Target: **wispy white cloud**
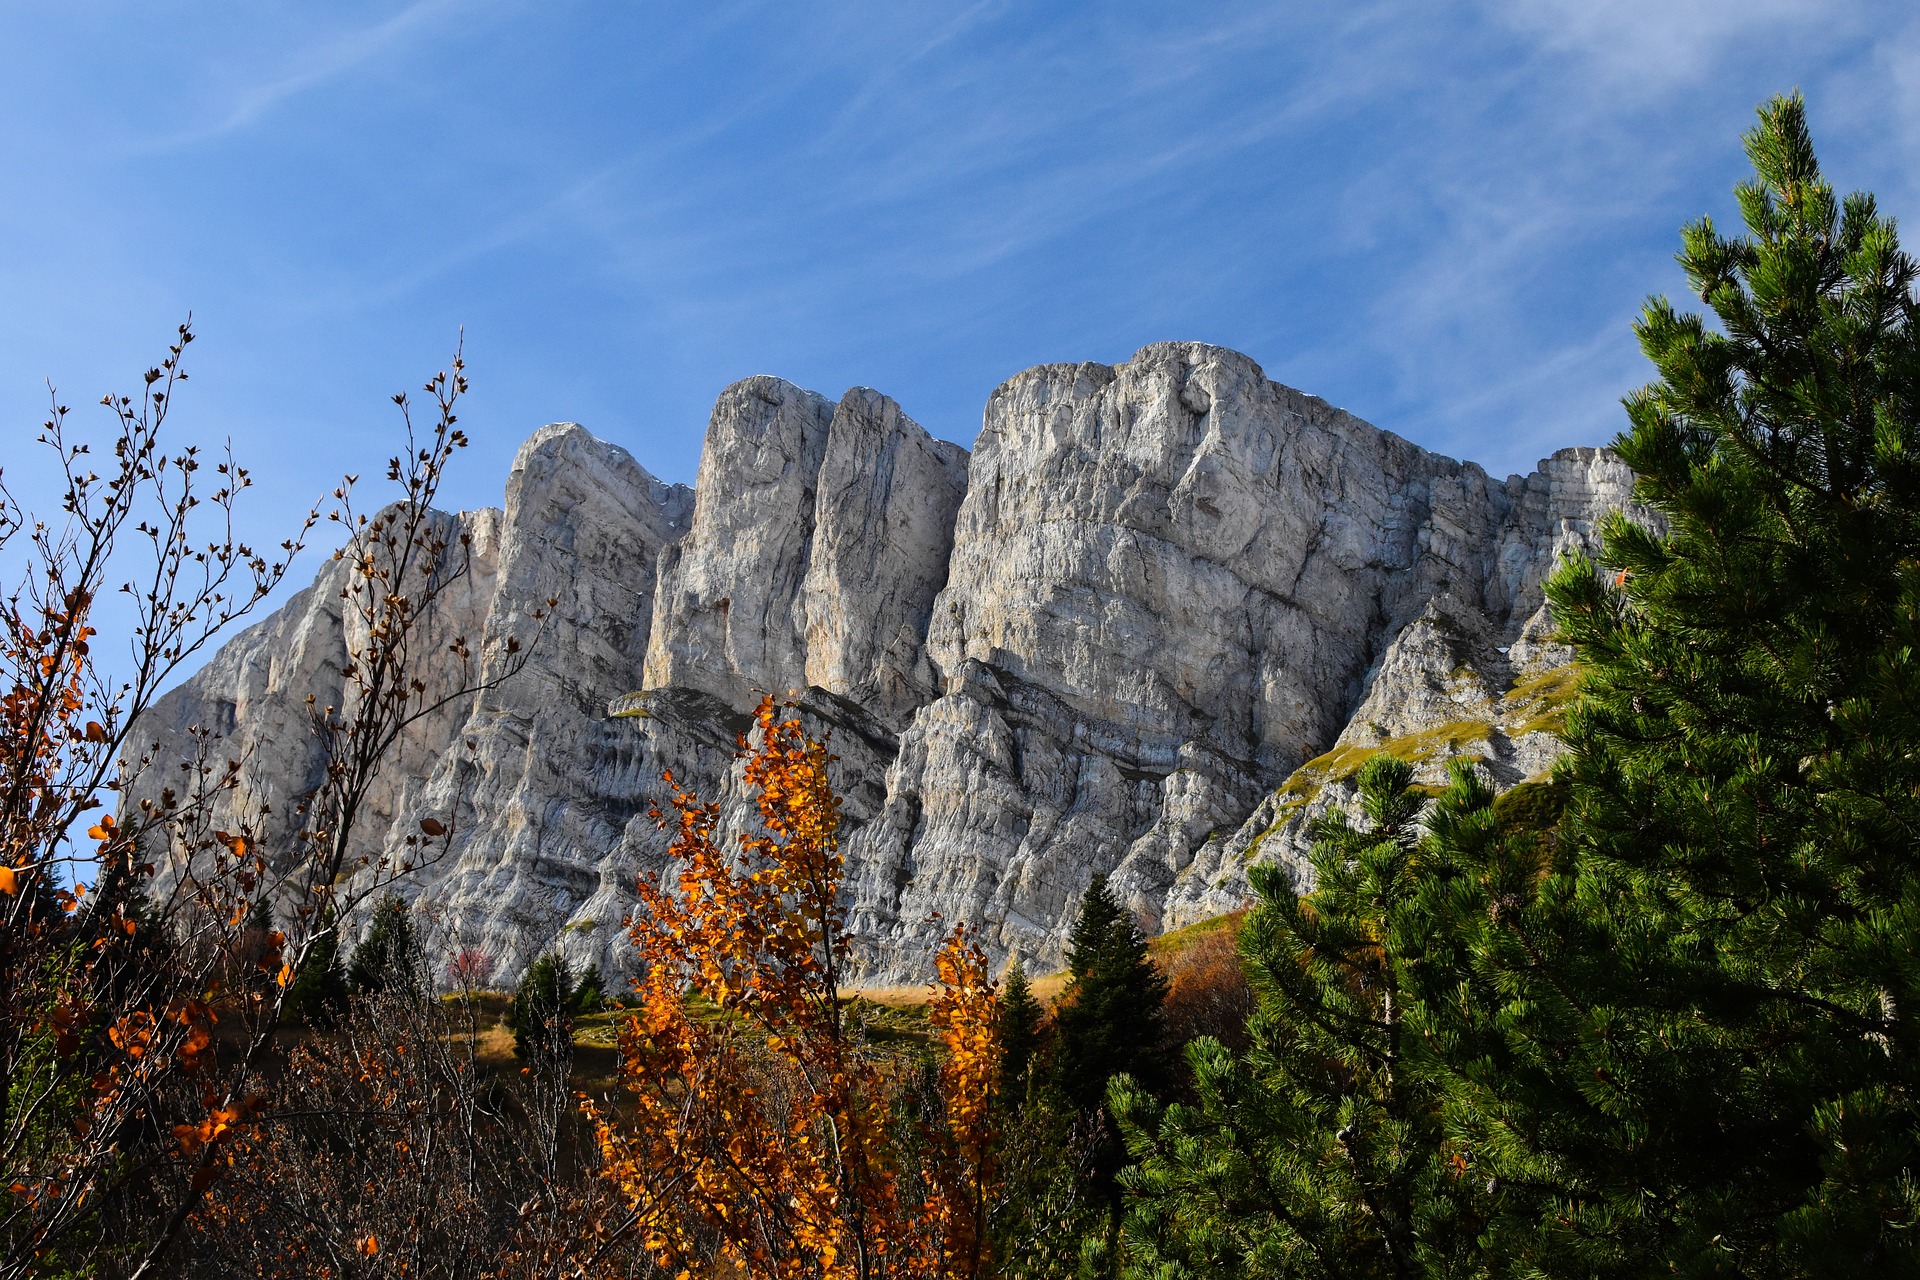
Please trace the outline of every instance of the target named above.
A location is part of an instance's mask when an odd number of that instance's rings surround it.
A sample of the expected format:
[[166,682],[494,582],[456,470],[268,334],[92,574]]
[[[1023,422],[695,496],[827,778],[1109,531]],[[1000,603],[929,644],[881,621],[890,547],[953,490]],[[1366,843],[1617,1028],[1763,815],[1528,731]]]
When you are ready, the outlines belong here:
[[1485,11],[1552,54],[1566,55],[1587,72],[1588,83],[1570,82],[1568,89],[1585,88],[1605,95],[1615,104],[1652,98],[1701,81],[1734,49],[1757,42],[1778,40],[1794,28],[1851,26],[1846,6],[1819,0],[1487,0]]
[[[304,333],[329,324],[384,336],[429,311],[529,345],[527,403],[546,396],[540,377],[586,385],[622,360],[647,369],[651,395],[710,401],[722,366],[882,383],[918,416],[965,424],[1015,359],[1122,358],[1138,342],[1177,334],[1241,344],[1271,370],[1408,436],[1500,467],[1526,465],[1555,444],[1601,440],[1615,425],[1617,395],[1641,376],[1627,324],[1642,293],[1662,286],[1677,222],[1716,205],[1739,162],[1734,132],[1757,96],[1802,82],[1847,147],[1884,135],[1890,159],[1854,178],[1836,142],[1835,178],[1891,193],[1881,175],[1920,173],[1920,26],[1889,0],[1506,0],[1124,3],[903,5],[877,0],[810,6],[731,0],[690,9],[509,0],[417,0],[404,8],[303,11],[314,37],[272,36],[297,19],[208,20],[180,74],[192,90],[140,99],[200,103],[187,128],[153,144],[181,150],[172,201],[211,228],[181,292],[232,283],[232,303]],[[392,123],[390,135],[346,137],[333,112],[368,130]],[[283,195],[258,179],[267,165],[296,192]]]
[[228,92],[224,103],[205,120],[179,132],[143,141],[137,151],[159,153],[207,143],[253,126],[282,104],[348,75],[471,4],[463,0],[417,0],[382,21],[342,32],[311,47],[294,51],[272,75]]
[[[1489,0],[1478,8],[1512,43],[1511,54],[1489,70],[1480,107],[1461,107],[1452,128],[1429,131],[1418,149],[1397,150],[1374,166],[1355,166],[1355,185],[1374,188],[1379,217],[1392,217],[1420,198],[1430,207],[1415,242],[1401,246],[1397,282],[1371,308],[1381,389],[1396,429],[1498,468],[1521,468],[1557,444],[1604,441],[1620,426],[1619,396],[1647,376],[1629,327],[1640,298],[1673,280],[1669,256],[1678,221],[1724,199],[1717,187],[1699,190],[1701,168],[1723,172],[1738,150],[1719,95],[1741,67],[1800,63],[1809,73],[1826,69],[1839,49],[1858,46],[1863,19],[1840,6],[1808,0],[1628,0],[1606,5],[1567,0]],[[1631,269],[1619,255],[1651,226],[1662,235],[1638,250]],[[1339,357],[1321,352],[1310,363],[1330,368]],[[1764,79],[1756,94],[1792,86]],[[1695,192],[1684,209],[1673,206],[1679,191]]]

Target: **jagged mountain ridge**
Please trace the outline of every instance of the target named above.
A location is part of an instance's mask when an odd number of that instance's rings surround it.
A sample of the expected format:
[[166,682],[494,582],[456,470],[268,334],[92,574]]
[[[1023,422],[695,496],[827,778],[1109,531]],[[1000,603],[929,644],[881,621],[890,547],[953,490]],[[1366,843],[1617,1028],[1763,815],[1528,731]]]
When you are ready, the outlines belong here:
[[[1351,763],[1378,746],[1409,752],[1433,776],[1452,752],[1475,755],[1504,786],[1540,770],[1556,750],[1542,701],[1564,656],[1545,643],[1539,584],[1561,552],[1589,547],[1602,512],[1627,503],[1632,475],[1605,450],[1563,449],[1531,475],[1498,481],[1269,380],[1249,357],[1201,343],[1157,343],[1121,365],[1046,365],[1018,374],[992,393],[973,453],[932,438],[884,395],[858,387],[834,402],[773,377],[748,378],[719,396],[693,490],[659,482],[622,450],[569,423],[539,429],[515,458],[503,508],[453,515],[472,536],[472,571],[438,624],[462,634],[504,635],[551,596],[561,603],[525,669],[503,686],[419,729],[391,767],[367,837],[372,846],[403,839],[421,813],[453,817],[454,849],[407,890],[494,958],[503,981],[548,947],[619,970],[635,879],[664,875],[667,836],[648,817],[666,768],[744,818],[731,744],[760,690],[797,696],[841,756],[849,909],[862,981],[921,981],[940,931],[960,920],[978,925],[994,953],[1052,967],[1088,879],[1105,871],[1149,926],[1172,927],[1240,904],[1250,858],[1301,864],[1306,823],[1350,792]],[[162,748],[196,724],[220,730],[240,749],[254,796],[286,798],[313,784],[317,762],[304,733],[304,697],[337,693],[345,643],[328,569],[275,615],[238,636],[149,716]]]

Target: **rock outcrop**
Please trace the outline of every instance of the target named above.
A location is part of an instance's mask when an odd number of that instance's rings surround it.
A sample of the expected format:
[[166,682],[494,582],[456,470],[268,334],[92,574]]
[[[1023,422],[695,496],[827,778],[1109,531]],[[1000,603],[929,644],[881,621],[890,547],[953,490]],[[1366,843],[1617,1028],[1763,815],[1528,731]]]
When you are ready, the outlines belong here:
[[[921,981],[939,930],[970,921],[997,953],[1052,966],[1089,878],[1107,872],[1148,925],[1167,928],[1239,905],[1252,859],[1301,866],[1310,819],[1348,797],[1357,763],[1377,748],[1404,752],[1435,778],[1451,753],[1478,757],[1501,786],[1537,773],[1553,759],[1555,714],[1571,683],[1541,609],[1540,582],[1562,552],[1590,548],[1601,515],[1628,502],[1632,475],[1604,450],[1563,449],[1532,475],[1499,481],[1269,380],[1247,356],[1199,343],[1147,346],[1125,365],[1047,365],[1015,376],[992,394],[974,454],[931,438],[888,398],[861,387],[835,402],[767,376],[730,386],[715,405],[695,490],[661,484],[624,453],[572,425],[541,428],[516,459],[504,510],[457,517],[474,536],[474,568],[447,624],[498,637],[520,629],[549,596],[561,602],[523,671],[420,733],[395,764],[372,843],[401,840],[420,812],[455,814],[455,848],[409,884],[420,904],[493,956],[504,980],[548,946],[618,969],[634,879],[666,872],[666,837],[648,817],[666,767],[746,820],[730,748],[760,690],[797,698],[815,724],[832,730],[845,794],[847,897],[863,981]],[[311,784],[316,761],[299,714],[309,689],[338,679],[342,624],[322,581],[233,642],[154,711],[158,737],[210,726],[241,746],[255,790],[286,797]]]

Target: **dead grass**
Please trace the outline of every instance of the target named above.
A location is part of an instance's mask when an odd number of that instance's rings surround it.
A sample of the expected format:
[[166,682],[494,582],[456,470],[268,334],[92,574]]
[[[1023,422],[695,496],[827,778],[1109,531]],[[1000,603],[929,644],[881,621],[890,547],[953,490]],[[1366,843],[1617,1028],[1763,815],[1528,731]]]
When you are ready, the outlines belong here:
[[[934,996],[930,985],[915,986],[883,986],[842,988],[842,999],[864,1001],[897,1009],[924,1009]],[[1029,980],[1034,996],[1044,1004],[1050,1004],[1058,998],[1067,983],[1068,975],[1063,971],[1046,975],[1030,976]]]
[[[1243,909],[1207,919],[1149,939],[1149,949],[1158,964],[1165,970],[1177,960],[1181,954],[1213,935],[1226,932],[1229,937],[1236,936],[1247,911]],[[896,985],[892,986],[862,986],[842,988],[841,995],[843,1000],[901,1011],[923,1012],[934,996],[930,985]],[[1052,1005],[1063,994],[1069,979],[1067,971],[1029,977],[1032,994],[1044,1005]]]
[[844,1001],[860,1001],[895,1009],[924,1007],[934,997],[931,985],[875,986],[852,986],[840,988],[840,998]]

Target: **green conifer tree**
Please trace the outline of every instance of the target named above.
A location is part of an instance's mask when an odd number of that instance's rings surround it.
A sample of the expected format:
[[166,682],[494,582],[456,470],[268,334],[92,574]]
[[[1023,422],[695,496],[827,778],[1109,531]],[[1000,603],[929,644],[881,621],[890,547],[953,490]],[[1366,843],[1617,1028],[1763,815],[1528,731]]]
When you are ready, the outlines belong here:
[[589,966],[580,979],[573,992],[572,1003],[573,1012],[579,1016],[601,1012],[605,1005],[604,982],[600,968],[597,963]]
[[347,973],[348,984],[359,994],[389,993],[400,995],[418,995],[424,986],[423,962],[410,911],[405,901],[396,894],[387,894],[376,904],[368,933],[354,952]]
[[1467,1191],[1444,1143],[1439,1093],[1428,1070],[1405,986],[1400,918],[1418,889],[1421,870],[1415,820],[1424,803],[1406,763],[1383,755],[1367,763],[1360,776],[1361,826],[1337,811],[1315,829],[1313,892],[1297,897],[1283,869],[1265,864],[1252,872],[1258,900],[1240,943],[1257,999],[1249,1052],[1238,1062],[1215,1039],[1200,1036],[1187,1049],[1196,1101],[1161,1107],[1131,1085],[1115,1086],[1115,1110],[1139,1164],[1123,1175],[1132,1200],[1127,1232],[1130,1273],[1155,1276],[1400,1276],[1470,1274],[1477,1224],[1466,1208]]
[[346,973],[340,961],[339,931],[329,910],[308,954],[287,991],[285,1009],[288,1020],[310,1026],[323,1026],[331,1024],[347,1006],[350,989]]
[[1054,1083],[1061,1095],[1078,1109],[1091,1110],[1104,1106],[1108,1081],[1126,1073],[1151,1091],[1163,1083],[1163,1007],[1167,991],[1165,978],[1153,962],[1143,933],[1114,897],[1104,876],[1095,876],[1086,893],[1070,941],[1068,986],[1055,1013]]
[[[138,852],[128,849],[104,862],[88,902],[89,921],[86,934],[98,948],[103,932],[120,932],[109,923],[121,918],[133,927],[132,939],[115,941],[131,943],[113,947],[113,957],[99,977],[121,999],[138,988],[153,974],[175,962],[172,940],[162,926],[159,911],[143,890],[143,880],[132,867]],[[46,877],[33,877],[35,895],[47,892]],[[58,907],[48,898],[47,905]]]
[[538,958],[528,969],[517,986],[510,1015],[517,1055],[538,1067],[550,1067],[572,1060],[576,988],[570,965],[560,954],[551,951]]
[[1003,1184],[989,1224],[997,1272],[1007,1280],[1067,1280],[1080,1274],[1081,1240],[1104,1232],[1111,1218],[1106,1185],[1101,1185],[1095,1159],[1107,1155],[1108,1135],[1103,1115],[1079,1111],[1052,1087],[1050,1046],[1042,1035],[1045,1009],[1034,993],[1023,964],[1017,956],[1002,984],[1000,1022],[1002,1061],[997,1103],[1003,1113],[997,1153]]
[[1603,574],[1577,563],[1555,575],[1548,594],[1585,668],[1582,696],[1569,717],[1565,820],[1547,858],[1464,797],[1436,822],[1436,842],[1459,875],[1430,887],[1422,999],[1449,1071],[1449,1116],[1495,1206],[1487,1246],[1503,1264],[1546,1274],[1896,1275],[1920,1271],[1920,1022],[1920,961],[1920,475],[1920,339],[1913,264],[1867,195],[1837,199],[1816,164],[1800,99],[1768,102],[1746,144],[1757,176],[1738,190],[1747,234],[1727,238],[1705,219],[1685,229],[1680,261],[1715,322],[1651,301],[1637,330],[1660,379],[1627,400],[1631,428],[1617,442],[1658,525],[1615,518],[1604,527]]
[[1004,979],[1000,1000],[1000,1033],[1002,1053],[1000,1090],[1004,1106],[1017,1107],[1028,1093],[1029,1073],[1038,1050],[1043,1011],[1033,992],[1021,958],[1016,955]]
[[[1464,768],[1432,811],[1416,855],[1332,835],[1316,892],[1291,913],[1270,872],[1247,944],[1262,997],[1255,1051],[1239,1064],[1203,1041],[1193,1051],[1199,1106],[1160,1112],[1122,1088],[1115,1105],[1139,1152],[1129,1246],[1139,1275],[1388,1274],[1803,1276],[1920,1274],[1920,1078],[1920,961],[1920,414],[1920,334],[1914,267],[1868,196],[1837,200],[1816,165],[1798,98],[1771,101],[1747,141],[1757,178],[1738,191],[1748,234],[1727,239],[1704,220],[1685,229],[1681,262],[1717,324],[1652,301],[1637,331],[1661,378],[1627,400],[1631,428],[1617,443],[1655,520],[1610,519],[1604,530],[1603,573],[1577,562],[1555,574],[1548,595],[1586,671],[1555,780],[1503,805]],[[1403,1007],[1404,1063],[1388,1077],[1356,1066],[1385,1061],[1389,994]],[[1364,1171],[1348,1147],[1372,1135],[1389,1158]],[[1347,1243],[1322,1252],[1275,1243],[1316,1237]],[[1385,969],[1353,967],[1375,937]]]
[[1152,958],[1143,932],[1114,896],[1105,877],[1096,875],[1090,885],[1069,941],[1069,981],[1054,1012],[1048,1097],[1057,1181],[1071,1183],[1070,1208],[1059,1220],[1073,1222],[1081,1277],[1096,1278],[1117,1275],[1117,1236],[1121,1220],[1120,1189],[1116,1177],[1126,1153],[1108,1115],[1108,1086],[1117,1079],[1131,1080],[1133,1088],[1152,1096],[1165,1087],[1164,1010],[1168,984]]

